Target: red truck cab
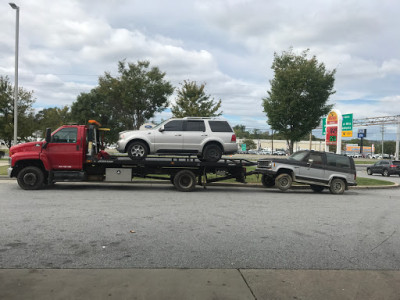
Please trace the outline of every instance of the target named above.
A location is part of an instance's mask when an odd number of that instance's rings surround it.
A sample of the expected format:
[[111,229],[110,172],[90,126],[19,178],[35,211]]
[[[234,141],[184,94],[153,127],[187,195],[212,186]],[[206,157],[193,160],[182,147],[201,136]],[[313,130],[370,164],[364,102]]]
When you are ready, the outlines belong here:
[[53,171],[83,171],[85,161],[91,157],[99,153],[102,146],[100,140],[98,132],[99,123],[92,120],[89,125],[64,125],[51,133],[49,128],[46,132],[46,141],[32,142],[16,145],[10,148],[9,154],[11,162],[10,167],[8,171],[9,177],[16,177],[20,186],[24,189],[38,189],[44,184],[50,183],[49,175]]

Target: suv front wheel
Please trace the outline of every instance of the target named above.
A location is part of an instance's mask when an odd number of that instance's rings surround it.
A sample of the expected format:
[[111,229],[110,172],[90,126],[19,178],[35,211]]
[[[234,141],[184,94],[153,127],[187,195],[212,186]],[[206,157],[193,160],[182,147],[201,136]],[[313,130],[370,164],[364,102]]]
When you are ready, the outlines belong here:
[[128,156],[133,160],[136,160],[145,158],[148,154],[148,150],[146,145],[142,142],[138,141],[133,141],[135,142],[130,143],[127,149]]
[[215,162],[221,159],[222,154],[222,150],[221,149],[218,145],[212,144],[210,145],[209,145],[204,148],[202,158],[206,161]]

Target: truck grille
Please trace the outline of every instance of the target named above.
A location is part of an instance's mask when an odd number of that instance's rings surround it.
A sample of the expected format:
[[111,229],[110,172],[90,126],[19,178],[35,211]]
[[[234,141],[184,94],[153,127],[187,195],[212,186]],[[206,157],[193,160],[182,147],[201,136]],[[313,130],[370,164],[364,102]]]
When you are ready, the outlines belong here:
[[271,166],[271,161],[269,160],[259,160],[257,164],[257,167],[262,168],[270,168]]

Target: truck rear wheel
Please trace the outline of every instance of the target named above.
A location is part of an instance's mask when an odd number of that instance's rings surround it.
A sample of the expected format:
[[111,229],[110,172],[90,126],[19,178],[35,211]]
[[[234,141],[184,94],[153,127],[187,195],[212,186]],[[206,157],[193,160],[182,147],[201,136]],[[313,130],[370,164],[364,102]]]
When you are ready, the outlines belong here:
[[263,174],[261,180],[262,183],[264,187],[268,187],[266,188],[273,187],[275,185],[275,181],[274,181],[273,177],[269,176],[270,175]]
[[31,167],[26,167],[21,170],[18,174],[17,177],[17,181],[20,187],[25,190],[35,190],[40,189],[43,185],[44,179],[44,175],[42,171],[42,170],[37,167],[29,166]]
[[281,191],[285,191],[291,187],[292,183],[292,178],[290,174],[284,173],[279,175],[278,175],[275,180],[275,186],[279,188]]
[[180,191],[185,192],[190,192],[194,190],[195,188],[196,183],[196,179],[195,175],[192,171],[186,170],[182,170],[177,173],[174,178],[174,184],[176,188]]

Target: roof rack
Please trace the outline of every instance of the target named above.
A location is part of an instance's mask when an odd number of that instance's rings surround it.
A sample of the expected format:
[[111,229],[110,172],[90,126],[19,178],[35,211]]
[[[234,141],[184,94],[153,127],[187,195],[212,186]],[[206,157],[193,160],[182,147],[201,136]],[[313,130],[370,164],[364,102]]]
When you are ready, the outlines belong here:
[[217,117],[185,117],[182,119],[220,119]]

